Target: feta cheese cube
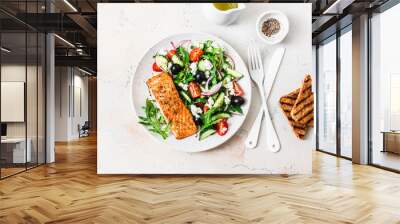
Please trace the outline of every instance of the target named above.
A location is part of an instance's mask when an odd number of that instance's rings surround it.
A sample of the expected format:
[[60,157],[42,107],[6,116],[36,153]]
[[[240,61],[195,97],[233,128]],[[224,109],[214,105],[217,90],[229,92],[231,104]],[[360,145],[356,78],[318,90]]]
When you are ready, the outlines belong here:
[[193,116],[196,117],[200,117],[201,112],[202,114],[202,109],[198,107],[197,106],[192,104],[191,106],[190,104],[190,110]]

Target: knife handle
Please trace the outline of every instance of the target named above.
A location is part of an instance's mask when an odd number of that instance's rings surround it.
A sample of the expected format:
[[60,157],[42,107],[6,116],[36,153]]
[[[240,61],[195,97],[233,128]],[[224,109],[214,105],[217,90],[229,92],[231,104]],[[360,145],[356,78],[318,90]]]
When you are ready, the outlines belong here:
[[267,108],[264,112],[266,128],[267,144],[270,151],[275,152],[275,153],[279,151],[281,147],[279,140],[270,115],[268,110]]

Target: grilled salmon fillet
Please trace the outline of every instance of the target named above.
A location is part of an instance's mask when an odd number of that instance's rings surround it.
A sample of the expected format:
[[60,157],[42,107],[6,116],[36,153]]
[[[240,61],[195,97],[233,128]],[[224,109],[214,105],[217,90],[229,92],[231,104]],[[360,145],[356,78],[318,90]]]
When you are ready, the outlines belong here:
[[186,107],[182,101],[170,75],[166,73],[160,73],[149,78],[146,83],[152,95],[156,101],[159,107],[167,122],[171,122],[171,130],[177,139],[182,139],[189,136],[193,135],[197,132],[197,128],[195,124],[191,113]]

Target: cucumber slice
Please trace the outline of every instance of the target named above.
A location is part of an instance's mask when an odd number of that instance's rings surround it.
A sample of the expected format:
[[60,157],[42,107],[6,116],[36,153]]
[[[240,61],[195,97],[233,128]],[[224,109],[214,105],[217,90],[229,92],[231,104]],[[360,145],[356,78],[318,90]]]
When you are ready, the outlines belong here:
[[225,95],[222,91],[218,96],[218,97],[215,102],[213,106],[213,107],[217,108],[222,106],[224,102],[224,97]]
[[232,79],[230,75],[226,75],[222,81],[224,87],[226,87],[227,83],[229,83],[231,80]]
[[213,120],[217,120],[227,118],[231,117],[230,116],[230,114],[228,113],[220,113],[218,114],[213,116]]
[[203,72],[207,70],[206,68],[205,61],[204,60],[200,60],[198,63],[198,70],[203,71]]
[[232,76],[233,77],[237,79],[241,78],[241,77],[244,75],[232,69],[228,68],[224,69],[226,70],[227,74]]
[[204,72],[209,71],[213,68],[213,66],[212,62],[206,59],[203,59],[199,61],[198,64],[198,68],[199,70]]
[[206,131],[204,131],[204,132],[200,134],[200,136],[199,140],[203,140],[208,137],[214,134],[215,134],[216,131],[214,129],[210,129]]
[[183,67],[183,63],[176,54],[174,55],[173,55],[171,59],[173,63],[177,64]]
[[155,62],[159,68],[160,67],[163,71],[168,71],[168,61],[164,56],[158,55],[155,58]]

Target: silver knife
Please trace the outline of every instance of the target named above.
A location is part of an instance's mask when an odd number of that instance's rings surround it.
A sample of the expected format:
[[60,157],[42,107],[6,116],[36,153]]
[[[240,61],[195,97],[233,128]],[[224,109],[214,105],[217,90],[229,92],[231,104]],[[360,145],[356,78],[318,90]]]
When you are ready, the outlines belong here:
[[273,84],[275,80],[275,78],[277,74],[282,60],[285,52],[285,48],[283,47],[281,47],[274,51],[269,64],[267,72],[266,77],[264,80],[264,84],[266,92],[266,98],[268,101],[268,98],[272,89]]
[[[274,51],[269,64],[266,76],[264,80],[264,86],[266,86],[266,94],[265,94],[267,101],[271,91],[274,81],[279,69],[282,60],[285,52],[285,48],[281,47]],[[264,110],[261,108],[245,142],[245,146],[248,148],[255,148],[257,145],[260,130],[264,113]],[[280,149],[280,144],[279,139],[274,128],[271,118],[267,110],[265,114],[266,116],[266,122],[270,123],[267,126],[269,127],[267,131],[267,135],[268,137],[267,141],[269,150],[273,152],[278,152]]]

